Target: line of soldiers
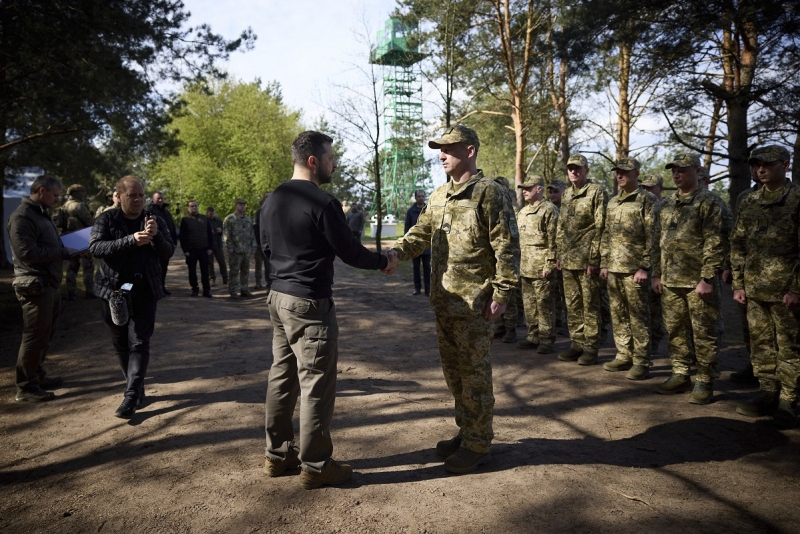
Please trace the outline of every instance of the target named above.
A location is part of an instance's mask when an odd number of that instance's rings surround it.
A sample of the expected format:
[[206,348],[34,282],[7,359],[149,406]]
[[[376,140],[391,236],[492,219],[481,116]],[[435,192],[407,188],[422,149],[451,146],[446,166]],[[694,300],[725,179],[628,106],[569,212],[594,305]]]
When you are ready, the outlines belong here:
[[[602,366],[609,372],[626,371],[628,380],[648,379],[651,357],[666,334],[673,373],[654,390],[662,395],[689,392],[689,403],[706,405],[712,401],[714,381],[719,377],[718,358],[723,330],[720,309],[723,283],[733,283],[734,297],[744,315],[744,335],[761,393],[756,400],[738,405],[737,412],[748,416],[772,416],[779,427],[795,427],[800,355],[798,344],[800,301],[800,188],[786,178],[791,154],[779,145],[755,149],[748,160],[756,185],[738,198],[736,215],[723,199],[708,189],[710,178],[696,154],[677,153],[665,168],[671,171],[678,191],[662,199],[663,179],[652,174],[640,180],[641,165],[634,157],[616,160],[613,170],[620,192],[609,200],[603,188],[588,178],[588,160],[580,153],[569,157],[566,171],[570,184],[563,193],[560,182],[554,180],[547,189],[560,206],[544,197],[545,181],[536,175],[519,184],[525,204],[517,213],[521,247],[520,287],[528,334],[516,346],[546,354],[553,351],[562,289],[571,346],[557,355],[558,360],[587,366],[597,363],[601,338],[603,283],[607,288],[616,357]],[[690,378],[691,367],[697,368],[694,384]],[[516,311],[508,311],[516,324]]]

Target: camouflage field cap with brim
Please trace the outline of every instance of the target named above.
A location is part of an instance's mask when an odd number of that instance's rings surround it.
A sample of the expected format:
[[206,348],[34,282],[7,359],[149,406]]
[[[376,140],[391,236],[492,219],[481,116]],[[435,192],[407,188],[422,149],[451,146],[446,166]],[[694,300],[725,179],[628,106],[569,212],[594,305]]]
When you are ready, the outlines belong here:
[[569,156],[566,166],[573,165],[577,165],[583,167],[588,167],[588,162],[587,158],[580,154],[573,154]]
[[651,174],[649,175],[645,175],[641,181],[640,180],[640,185],[647,187],[654,187],[659,186],[663,187],[663,178],[659,175],[655,175]]
[[549,190],[550,188],[564,190],[562,189],[566,189],[566,185],[563,181],[558,179],[555,179],[550,182],[551,183],[547,186]]
[[442,137],[429,141],[428,146],[433,149],[439,149],[442,145],[446,145],[458,143],[462,143],[468,146],[474,146],[477,150],[480,145],[479,139],[477,133],[469,127],[459,124],[448,129]]
[[77,191],[85,191],[85,187],[79,184],[72,184],[67,188],[66,195],[70,195]]
[[674,167],[684,168],[691,167],[700,167],[700,159],[698,155],[689,153],[678,153],[673,156],[672,161],[666,164],[664,169],[671,169]]
[[640,170],[641,166],[640,162],[634,158],[630,157],[624,157],[618,159],[615,163],[614,167],[612,167],[612,170],[618,170],[627,171],[636,170]]
[[237,204],[247,204],[247,202],[245,199],[241,198],[237,198],[235,202]]
[[527,177],[523,183],[517,185],[517,188],[527,189],[528,188],[532,188],[538,186],[544,187],[545,183],[543,177],[534,175]]
[[763,147],[757,148],[752,151],[748,160],[749,165],[759,162],[790,161],[791,157],[789,151],[783,147],[778,145],[770,145]]

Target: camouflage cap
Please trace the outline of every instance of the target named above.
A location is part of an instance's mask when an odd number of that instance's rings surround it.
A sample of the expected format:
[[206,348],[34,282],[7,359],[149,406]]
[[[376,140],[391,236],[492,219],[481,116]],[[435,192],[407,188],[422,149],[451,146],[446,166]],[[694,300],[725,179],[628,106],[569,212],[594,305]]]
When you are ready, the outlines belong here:
[[74,192],[81,191],[85,191],[85,187],[79,184],[72,184],[67,188],[66,195],[70,195]]
[[699,155],[688,153],[678,153],[673,156],[672,161],[666,164],[664,169],[671,169],[674,167],[684,168],[689,167],[701,167]]
[[572,165],[577,165],[583,167],[588,167],[588,160],[583,155],[579,154],[570,155],[566,164],[567,166]]
[[548,186],[548,188],[558,189],[562,190],[567,188],[565,184],[562,180],[558,179],[553,179]]
[[237,204],[247,204],[247,202],[245,199],[241,198],[237,198],[235,202]]
[[442,137],[429,141],[428,146],[433,149],[437,149],[444,145],[458,143],[462,143],[466,145],[471,145],[478,149],[480,145],[479,139],[477,134],[472,128],[459,124],[448,129]]
[[625,171],[636,170],[640,170],[641,166],[640,162],[634,158],[630,157],[624,157],[618,159],[615,163],[614,167],[612,167],[612,170],[621,170]]
[[537,175],[533,175],[526,178],[526,180],[522,183],[517,185],[517,188],[530,188],[538,186],[544,187],[545,183],[543,178]]
[[659,175],[650,174],[648,175],[644,175],[642,180],[640,181],[640,185],[647,187],[654,187],[658,186],[663,187],[663,178]]
[[770,145],[757,148],[752,151],[748,160],[749,165],[760,161],[761,162],[788,161],[791,159],[791,155],[788,150],[781,146],[777,145]]

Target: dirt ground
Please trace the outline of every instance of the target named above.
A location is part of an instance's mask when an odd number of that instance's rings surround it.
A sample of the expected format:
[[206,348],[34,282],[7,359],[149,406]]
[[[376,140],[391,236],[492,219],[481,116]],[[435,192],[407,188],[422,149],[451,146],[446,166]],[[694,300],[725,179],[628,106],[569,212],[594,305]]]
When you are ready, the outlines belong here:
[[[264,397],[271,356],[271,331],[262,290],[251,300],[229,300],[226,289],[216,286],[214,299],[190,298],[185,265],[176,256],[171,262],[168,284],[174,295],[160,302],[146,387],[150,403],[129,422],[112,416],[122,398],[123,384],[95,301],[65,302],[60,329],[49,359],[49,372],[66,379],[54,402],[32,405],[14,403],[14,366],[19,340],[18,315],[4,311],[0,335],[0,532],[615,532],[800,532],[800,430],[778,431],[768,420],[751,420],[734,413],[735,404],[753,397],[754,391],[729,382],[730,372],[746,364],[736,313],[731,305],[724,312],[727,330],[714,402],[706,407],[688,404],[686,395],[661,397],[651,390],[670,374],[663,344],[648,381],[633,382],[598,365],[586,368],[495,341],[492,349],[495,397],[493,462],[473,475],[446,474],[433,449],[436,441],[454,435],[453,404],[439,366],[432,313],[425,298],[412,296],[411,265],[404,263],[393,278],[336,264],[335,298],[341,331],[337,404],[332,429],[336,459],[350,461],[356,474],[342,487],[302,490],[295,475],[270,480],[264,473]],[[610,340],[601,351],[601,362],[614,357]],[[560,336],[557,351],[567,347]]]

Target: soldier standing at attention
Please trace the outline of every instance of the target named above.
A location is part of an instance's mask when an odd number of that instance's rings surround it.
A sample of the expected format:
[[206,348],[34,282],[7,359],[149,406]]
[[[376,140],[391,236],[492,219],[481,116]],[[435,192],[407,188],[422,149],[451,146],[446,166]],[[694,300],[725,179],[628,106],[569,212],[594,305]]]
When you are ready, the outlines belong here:
[[[516,330],[518,322],[521,318],[519,314],[522,304],[521,290],[519,285],[515,289],[513,298],[509,300],[505,313],[495,322],[494,337],[502,337],[502,343],[514,343],[516,340]],[[512,211],[512,216],[514,216],[517,210],[517,201],[515,193],[510,188],[509,180],[502,176],[498,176],[493,179],[502,187],[508,197]]]
[[601,263],[600,278],[607,280],[613,324],[614,339],[617,351],[615,359],[602,365],[605,370],[614,372],[628,370],[626,378],[633,380],[642,380],[648,377],[650,361],[650,314],[649,305],[651,289],[649,281],[651,266],[650,252],[652,247],[656,198],[637,183],[641,164],[634,158],[626,157],[618,159],[613,169],[619,188],[618,194],[610,199],[606,213],[606,222],[601,241]]
[[600,283],[599,276],[601,232],[604,226],[607,195],[601,187],[587,178],[589,170],[587,159],[581,154],[570,155],[567,164],[567,172],[571,185],[564,194],[557,234],[557,268],[562,271],[567,311],[567,316],[571,347],[557,355],[560,361],[577,361],[581,365],[596,364],[600,340]]
[[[92,226],[94,220],[88,207],[84,201],[86,193],[85,188],[78,183],[68,186],[67,193],[70,197],[64,204],[62,208],[67,216],[67,230],[65,234],[71,233]],[[68,259],[66,282],[68,293],[68,301],[77,301],[77,280],[78,272],[82,266],[86,299],[94,299],[93,288],[94,267],[92,257],[87,252]]]
[[[651,319],[650,324],[651,356],[658,353],[658,349],[662,339],[666,336],[666,330],[663,321],[663,316],[661,302],[661,295],[652,290],[652,286],[650,286],[650,315]],[[657,212],[660,208],[662,202],[663,178],[659,175],[645,175],[640,182],[641,186],[656,197],[656,203],[654,207],[654,222],[657,216]]]
[[239,297],[252,297],[249,288],[249,271],[250,259],[256,250],[256,242],[251,219],[245,214],[246,202],[243,198],[238,198],[235,205],[235,212],[228,215],[223,221],[224,239],[229,258],[229,281],[228,285],[230,297],[235,299]]
[[757,175],[762,187],[741,200],[736,223],[731,239],[731,258],[734,272],[733,287],[735,301],[747,307],[747,317],[750,328],[751,359],[762,394],[752,402],[737,405],[736,412],[752,417],[772,415],[776,424],[783,429],[797,426],[796,407],[800,369],[800,355],[798,351],[798,321],[800,309],[800,282],[797,269],[800,258],[800,187],[786,179],[786,174],[790,164],[790,153],[782,147],[773,145],[753,150],[749,162],[757,166]]
[[517,224],[507,196],[501,186],[486,178],[475,164],[480,142],[474,130],[462,125],[451,127],[441,138],[429,142],[429,147],[441,150],[439,159],[451,180],[434,191],[414,226],[394,246],[400,260],[409,260],[431,247],[432,279],[430,302],[436,318],[437,338],[445,380],[455,400],[455,419],[460,431],[454,438],[436,443],[437,454],[445,459],[444,466],[448,472],[466,473],[491,460],[492,423],[494,402],[490,356],[492,336],[492,320],[502,315],[519,281],[519,254]]
[[[655,388],[659,394],[672,394],[692,389],[689,373],[692,362],[689,341],[693,341],[697,362],[697,379],[689,400],[692,404],[709,404],[713,395],[713,382],[718,376],[719,334],[717,324],[720,312],[720,304],[714,289],[714,280],[721,271],[725,257],[729,249],[722,211],[717,198],[699,186],[700,160],[696,154],[679,153],[664,167],[671,170],[678,191],[664,200],[658,212],[652,256],[653,267],[652,286],[654,291],[662,295],[664,320],[669,338],[669,353],[672,363],[672,374],[668,380]],[[692,333],[691,340],[687,338],[687,331]]]
[[[551,278],[551,282],[554,286],[555,296],[556,330],[559,335],[568,335],[566,314],[566,303],[563,288],[563,277],[561,271],[556,269],[553,276]],[[565,186],[564,182],[558,179],[553,179],[547,187],[547,197],[561,212],[561,202]]]
[[544,181],[541,176],[532,176],[516,188],[522,189],[523,198],[527,204],[518,214],[520,250],[520,282],[527,329],[527,337],[517,343],[517,347],[523,349],[537,348],[537,354],[551,354],[555,340],[554,287],[552,280],[556,271],[556,252],[555,241],[557,228],[558,210],[550,201],[543,199]]

